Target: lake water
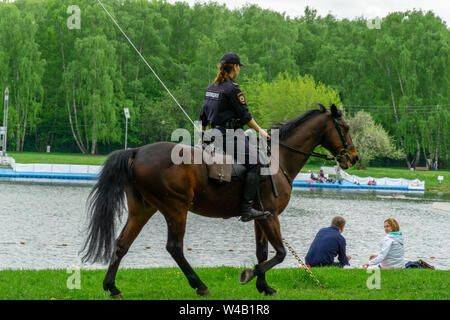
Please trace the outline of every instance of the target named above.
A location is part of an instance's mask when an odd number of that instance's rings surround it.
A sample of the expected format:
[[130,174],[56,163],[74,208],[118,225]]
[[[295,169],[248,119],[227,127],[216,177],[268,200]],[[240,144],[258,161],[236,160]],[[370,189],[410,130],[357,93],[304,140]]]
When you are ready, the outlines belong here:
[[[423,259],[439,269],[450,269],[450,213],[432,208],[432,202],[444,200],[436,196],[433,200],[422,195],[406,195],[407,199],[389,198],[389,193],[359,192],[347,192],[332,190],[301,190],[294,191],[289,205],[280,217],[282,234],[303,259],[315,235],[320,228],[327,227],[334,216],[341,215],[348,221],[343,234],[347,242],[347,253],[352,256],[351,267],[359,267],[366,262],[369,255],[378,253],[380,242],[384,236],[383,221],[390,216],[398,219],[405,242],[405,261]],[[37,269],[79,267],[84,268],[105,268],[104,264],[82,265],[78,253],[84,237],[85,217],[85,201],[91,189],[91,185],[72,185],[6,182],[0,182],[0,269]],[[184,246],[186,257],[192,266],[218,266],[223,265],[252,267],[256,262],[253,223],[243,223],[235,219],[211,219],[189,213]],[[156,213],[146,225],[122,262],[121,267],[140,268],[148,267],[177,266],[165,249],[167,234],[166,222],[161,214]],[[285,260],[279,267],[295,267],[298,263],[289,252]],[[274,255],[273,250],[269,245],[269,257]]]

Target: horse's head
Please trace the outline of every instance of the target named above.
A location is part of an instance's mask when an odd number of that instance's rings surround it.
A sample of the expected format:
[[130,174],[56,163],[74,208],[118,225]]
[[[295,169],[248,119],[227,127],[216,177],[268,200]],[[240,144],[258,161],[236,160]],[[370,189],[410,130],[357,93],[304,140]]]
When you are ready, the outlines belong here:
[[328,113],[329,119],[322,140],[320,144],[332,153],[336,158],[341,168],[346,169],[355,164],[359,159],[357,150],[353,143],[349,133],[349,127],[342,118],[342,112],[333,104],[329,111],[324,106],[320,104],[321,111]]

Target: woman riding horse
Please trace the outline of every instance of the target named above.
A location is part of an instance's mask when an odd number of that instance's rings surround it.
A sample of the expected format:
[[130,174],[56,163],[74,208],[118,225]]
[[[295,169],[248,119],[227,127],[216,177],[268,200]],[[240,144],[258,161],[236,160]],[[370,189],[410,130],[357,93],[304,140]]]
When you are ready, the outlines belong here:
[[[106,160],[97,183],[94,187],[88,199],[90,217],[88,234],[83,250],[83,261],[97,261],[110,262],[102,287],[111,293],[111,297],[122,297],[121,293],[114,283],[121,260],[149,219],[158,211],[165,217],[168,228],[168,235],[166,248],[186,276],[190,285],[200,296],[211,295],[208,287],[203,283],[185,258],[183,252],[183,242],[188,211],[207,217],[226,218],[240,216],[241,198],[243,188],[241,180],[228,183],[212,183],[208,177],[206,164],[174,164],[171,159],[171,153],[176,144],[168,142],[161,142],[132,149],[115,151]],[[266,283],[265,273],[284,260],[286,253],[280,228],[279,216],[288,204],[292,189],[292,181],[306,162],[316,146],[321,145],[332,153],[344,170],[358,161],[358,155],[348,132],[349,128],[342,118],[342,114],[333,104],[329,111],[322,105],[320,110],[311,110],[275,129],[279,130],[280,146],[278,161],[279,169],[273,177],[279,196],[275,198],[269,178],[260,182],[262,206],[273,214],[261,219],[254,220],[255,229],[257,265],[251,270],[243,270],[241,283],[245,283],[256,277],[256,289],[268,296],[277,292]],[[116,241],[114,232],[116,217],[124,210],[124,194],[126,194],[128,209],[128,219]],[[268,241],[276,251],[275,256],[268,260]],[[196,148],[186,147],[193,153]]]
[[[204,131],[209,124],[213,129],[219,130],[222,137],[223,145],[214,145],[232,155],[236,160],[239,156],[238,153],[241,149],[245,154],[241,154],[247,171],[243,192],[242,202],[240,208],[241,221],[246,222],[255,219],[261,218],[270,214],[268,211],[263,212],[253,208],[253,202],[256,195],[260,180],[260,168],[261,164],[258,154],[257,146],[249,143],[248,137],[244,135],[235,135],[233,130],[240,129],[246,124],[257,132],[269,139],[270,137],[265,130],[261,129],[254,119],[249,111],[243,94],[238,85],[234,80],[238,77],[242,64],[238,55],[231,52],[223,55],[220,62],[217,76],[207,89],[205,94],[203,106],[200,113],[199,119],[202,123],[202,131]],[[230,146],[233,145],[233,150],[228,150],[227,145]]]

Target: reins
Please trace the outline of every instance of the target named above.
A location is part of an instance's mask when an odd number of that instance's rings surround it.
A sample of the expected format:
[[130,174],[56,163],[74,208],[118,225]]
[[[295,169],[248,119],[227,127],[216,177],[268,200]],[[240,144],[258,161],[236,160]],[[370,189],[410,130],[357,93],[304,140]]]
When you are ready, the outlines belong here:
[[[354,147],[354,144],[347,145],[344,135],[341,128],[338,123],[339,118],[333,118],[335,127],[342,142],[343,148],[339,152],[337,156],[330,156],[314,152],[304,152],[287,145],[281,142],[277,143],[281,146],[294,153],[300,154],[302,155],[315,157],[331,161],[338,161],[344,156],[347,151]],[[292,181],[289,177],[287,173],[281,165],[277,159],[278,165],[279,163],[280,168],[290,184],[292,185]],[[331,130],[329,134],[331,134]]]
[[[343,148],[342,148],[337,156],[329,156],[327,155],[314,152],[304,152],[296,149],[281,142],[279,142],[279,145],[291,151],[292,152],[308,156],[310,156],[332,161],[333,160],[337,160],[344,155],[346,151],[350,150],[350,149],[355,146],[353,144],[349,145],[347,145],[346,141],[341,128],[337,122],[339,118],[335,118],[333,119],[334,121],[335,127],[341,140],[343,144]],[[328,134],[331,134],[331,130],[330,133]]]
[[324,159],[327,160],[335,160],[336,158],[337,157],[332,157],[327,155],[314,152],[311,152],[309,153],[298,150],[283,143],[279,142],[279,145],[291,151],[292,152],[308,156],[311,156]]

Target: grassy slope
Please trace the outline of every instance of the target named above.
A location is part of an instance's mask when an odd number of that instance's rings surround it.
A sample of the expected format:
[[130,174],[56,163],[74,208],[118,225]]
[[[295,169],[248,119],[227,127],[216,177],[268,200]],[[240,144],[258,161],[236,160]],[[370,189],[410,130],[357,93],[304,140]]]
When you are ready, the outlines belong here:
[[[295,300],[312,299],[384,299],[450,299],[450,271],[442,271],[407,269],[399,270],[381,270],[381,289],[367,289],[366,282],[371,275],[360,269],[312,268],[313,272],[327,289],[319,289],[303,269],[274,269],[267,273],[267,282],[278,291],[280,295],[268,297],[258,293],[255,287],[255,280],[245,285],[240,285],[237,279],[242,268],[228,267],[217,267],[215,268],[196,268],[197,273],[212,292],[212,296],[208,298],[198,297],[190,287],[184,275],[176,268],[134,269],[119,269],[116,283],[127,299],[175,300],[192,299],[246,300],[267,299]],[[105,270],[81,270],[81,290],[69,290],[66,285],[69,274],[64,270],[18,271],[7,270],[0,272],[0,299],[55,299],[59,300],[80,299],[108,299],[108,294],[101,289]]]

